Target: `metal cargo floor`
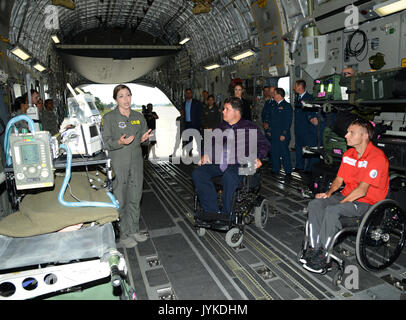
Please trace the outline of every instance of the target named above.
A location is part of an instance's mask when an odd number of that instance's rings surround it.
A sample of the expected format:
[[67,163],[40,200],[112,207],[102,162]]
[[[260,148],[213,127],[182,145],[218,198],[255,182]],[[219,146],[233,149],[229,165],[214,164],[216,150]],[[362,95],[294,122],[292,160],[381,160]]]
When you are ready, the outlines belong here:
[[[129,278],[136,291],[137,299],[144,300],[174,299],[179,300],[315,300],[338,299],[342,300],[355,299],[400,299],[403,291],[393,283],[406,278],[406,252],[404,251],[392,267],[378,273],[368,273],[360,267],[355,256],[354,237],[350,237],[341,245],[347,250],[346,265],[351,267],[345,275],[339,290],[332,285],[332,278],[337,267],[334,263],[333,270],[325,275],[317,275],[304,270],[296,260],[296,256],[302,243],[306,214],[303,210],[310,199],[304,197],[301,192],[306,186],[306,177],[293,172],[291,180],[287,181],[282,172],[279,176],[271,175],[269,163],[265,163],[262,172],[262,194],[272,201],[273,211],[264,229],[259,229],[253,224],[246,226],[243,243],[239,248],[230,248],[225,241],[225,233],[208,230],[203,237],[199,237],[193,225],[193,186],[191,176],[193,165],[175,165],[167,161],[153,162],[145,161],[144,190],[141,214],[141,231],[149,233],[149,239],[131,249],[120,249],[125,255],[129,268]],[[346,281],[346,276],[354,275],[354,270],[359,273],[359,289],[352,289],[353,282]]]

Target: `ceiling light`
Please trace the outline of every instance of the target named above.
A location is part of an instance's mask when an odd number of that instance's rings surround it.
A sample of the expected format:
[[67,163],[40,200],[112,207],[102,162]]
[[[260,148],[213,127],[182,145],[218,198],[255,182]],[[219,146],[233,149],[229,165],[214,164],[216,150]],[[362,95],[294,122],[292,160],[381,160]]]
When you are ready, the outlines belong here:
[[186,43],[191,39],[187,37],[185,38],[181,41],[179,43],[180,45],[184,45]]
[[10,50],[11,52],[12,53],[21,59],[25,61],[29,59],[31,56],[25,51],[18,47],[14,47],[14,48]]
[[60,41],[57,35],[52,35],[51,37],[55,44],[59,44],[60,42]]
[[205,66],[203,67],[207,70],[210,70],[218,68],[220,68],[220,65],[218,64],[212,64],[210,65]]
[[39,63],[35,63],[33,66],[34,68],[40,72],[42,72],[47,69],[42,65]]
[[243,59],[251,56],[255,54],[255,52],[253,50],[249,49],[239,53],[232,56],[231,55],[231,59],[235,60],[235,61]]
[[373,9],[379,16],[385,16],[402,10],[406,9],[406,0],[389,0],[374,6]]

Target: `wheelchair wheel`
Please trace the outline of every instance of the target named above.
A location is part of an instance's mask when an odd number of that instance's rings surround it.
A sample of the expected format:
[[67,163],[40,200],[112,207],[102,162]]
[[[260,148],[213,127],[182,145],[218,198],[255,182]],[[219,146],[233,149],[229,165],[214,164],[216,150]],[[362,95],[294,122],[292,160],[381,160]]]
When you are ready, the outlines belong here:
[[359,227],[356,240],[356,251],[357,259],[360,264],[365,270],[374,272],[383,270],[393,264],[399,256],[405,244],[406,228],[406,218],[404,213],[396,201],[390,199],[386,199],[377,203],[370,208],[364,216]]
[[343,278],[343,271],[339,270],[333,275],[332,283],[334,287],[337,291],[340,290],[340,285],[342,284]]
[[259,228],[264,228],[267,222],[269,213],[269,201],[266,199],[264,199],[259,207],[255,207],[254,210],[254,212],[255,226]]
[[239,228],[231,228],[226,234],[226,243],[231,247],[236,247],[240,245],[243,239],[243,234],[240,230]]
[[201,237],[203,237],[205,235],[206,231],[206,229],[201,227],[200,226],[197,230],[197,234]]

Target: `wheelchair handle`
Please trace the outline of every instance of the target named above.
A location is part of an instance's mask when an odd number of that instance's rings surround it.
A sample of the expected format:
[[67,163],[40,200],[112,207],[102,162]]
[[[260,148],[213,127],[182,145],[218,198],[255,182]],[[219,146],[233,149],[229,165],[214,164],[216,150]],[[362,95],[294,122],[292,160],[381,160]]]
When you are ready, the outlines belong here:
[[239,175],[247,175],[245,176],[253,175],[255,174],[257,170],[255,167],[256,162],[246,162],[248,163],[240,164],[239,165]]
[[120,287],[121,285],[121,276],[117,265],[115,265],[111,267],[111,282],[113,287]]
[[111,282],[114,288],[115,287],[120,287],[121,285],[121,277],[120,272],[118,267],[119,261],[119,257],[116,255],[111,255],[109,259],[109,262],[111,274]]

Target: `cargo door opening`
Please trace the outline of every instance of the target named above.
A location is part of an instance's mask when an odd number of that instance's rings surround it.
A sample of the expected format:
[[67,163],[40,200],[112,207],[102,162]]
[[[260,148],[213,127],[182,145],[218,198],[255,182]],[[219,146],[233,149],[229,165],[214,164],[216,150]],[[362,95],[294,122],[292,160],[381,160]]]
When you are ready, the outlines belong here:
[[[160,89],[136,84],[125,84],[130,88],[132,95],[132,101],[131,109],[136,111],[142,113],[142,107],[152,103],[152,111],[159,115],[156,121],[155,138],[156,143],[151,149],[148,156],[149,159],[161,160],[167,160],[169,156],[173,154],[176,143],[178,128],[176,120],[180,115],[179,111],[171,102],[168,98]],[[96,104],[101,114],[103,115],[115,109],[117,104],[113,97],[113,90],[116,85],[98,84],[92,84],[90,85],[84,85],[80,87],[84,92],[88,92],[95,96]],[[177,156],[181,154],[181,144],[176,152]],[[194,151],[197,150],[194,146]]]

